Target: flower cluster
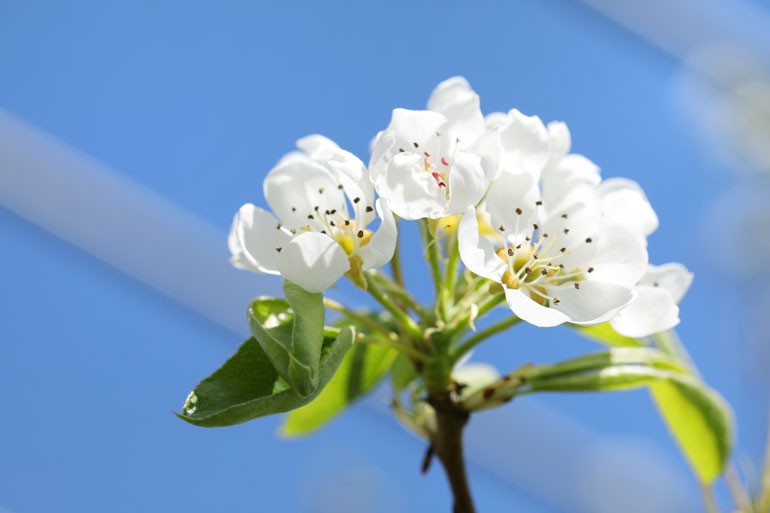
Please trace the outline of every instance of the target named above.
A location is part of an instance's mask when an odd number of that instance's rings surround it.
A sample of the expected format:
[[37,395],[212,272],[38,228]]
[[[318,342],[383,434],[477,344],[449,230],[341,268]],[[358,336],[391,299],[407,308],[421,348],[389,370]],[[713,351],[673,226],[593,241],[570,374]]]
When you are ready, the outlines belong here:
[[[469,271],[499,285],[513,314],[536,326],[555,326],[566,322],[585,325],[609,322],[622,334],[639,338],[674,327],[678,322],[678,303],[689,286],[692,276],[682,265],[648,266],[647,237],[658,227],[658,219],[641,188],[633,181],[618,178],[602,180],[598,167],[584,156],[571,153],[571,135],[564,122],[545,124],[536,116],[527,116],[514,109],[507,113],[482,114],[479,98],[464,78],[455,77],[440,83],[430,96],[426,110],[394,109],[390,124],[374,138],[369,166],[322,135],[309,136],[296,143],[300,151],[288,154],[269,172],[264,183],[264,196],[273,213],[246,203],[235,216],[229,240],[233,265],[249,270],[281,275],[311,292],[322,292],[344,275],[364,287],[363,272],[383,265],[391,259],[398,243],[394,215],[405,220],[439,220],[453,216],[460,258]],[[368,228],[379,219],[377,230]]]

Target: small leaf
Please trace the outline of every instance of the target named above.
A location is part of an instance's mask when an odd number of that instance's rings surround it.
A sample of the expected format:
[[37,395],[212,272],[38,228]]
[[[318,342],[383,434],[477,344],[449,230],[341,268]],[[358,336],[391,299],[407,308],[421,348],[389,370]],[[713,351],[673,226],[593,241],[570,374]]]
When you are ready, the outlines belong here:
[[414,364],[407,355],[401,353],[396,359],[393,365],[391,373],[391,380],[394,390],[394,394],[397,395],[417,378],[418,374]]
[[252,333],[280,376],[300,395],[309,395],[317,388],[319,359],[324,337],[324,312],[322,294],[309,293],[297,285],[285,280],[284,289],[287,301],[271,298],[256,298],[249,307],[248,316]]
[[573,329],[582,335],[588,338],[610,346],[623,347],[639,347],[644,345],[641,341],[620,334],[613,328],[609,322],[606,323],[586,326],[578,325],[568,325]]
[[702,483],[707,485],[712,483],[722,472],[729,456],[732,444],[732,417],[729,407],[721,396],[706,387],[694,382],[673,380],[657,382],[650,387],[651,395],[671,433],[691,467]]
[[318,386],[309,394],[301,395],[278,373],[270,359],[255,338],[249,338],[223,366],[199,384],[187,398],[179,417],[192,424],[204,427],[216,427],[233,425],[260,417],[284,412],[301,407],[317,396],[331,379],[353,343],[355,331],[351,326],[341,330],[335,339],[328,338],[323,341],[320,357]]
[[370,344],[356,344],[348,353],[334,376],[318,397],[308,404],[298,409],[289,412],[281,429],[282,434],[288,437],[293,437],[307,434],[321,427],[347,408],[352,403],[375,387],[389,370],[399,353],[386,347]]

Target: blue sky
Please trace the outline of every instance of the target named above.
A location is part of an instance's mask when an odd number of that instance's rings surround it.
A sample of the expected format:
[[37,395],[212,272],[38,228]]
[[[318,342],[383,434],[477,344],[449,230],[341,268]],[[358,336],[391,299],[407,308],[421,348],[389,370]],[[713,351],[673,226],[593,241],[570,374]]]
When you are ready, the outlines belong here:
[[[485,112],[514,108],[550,120],[566,120],[573,133],[573,149],[599,163],[605,176],[631,177],[644,187],[662,222],[649,244],[653,262],[681,261],[696,273],[696,280],[682,307],[681,334],[708,381],[734,403],[740,424],[739,454],[758,458],[765,431],[767,379],[745,379],[744,361],[763,357],[738,340],[747,328],[744,305],[749,287],[712,258],[711,246],[727,244],[710,221],[721,196],[738,185],[766,184],[751,173],[733,173],[741,164],[715,158],[711,147],[727,144],[698,132],[699,119],[682,101],[694,79],[680,59],[577,1],[372,3],[320,2],[28,2],[0,2],[0,107],[110,167],[200,220],[182,227],[195,239],[199,225],[222,235],[210,253],[227,260],[225,235],[234,211],[245,201],[261,203],[261,178],[299,136],[320,132],[366,160],[369,139],[387,124],[392,107],[422,108],[433,86],[451,75],[464,74],[479,93]],[[446,489],[438,469],[425,478],[416,474],[423,446],[379,412],[382,397],[361,405],[317,435],[299,442],[276,438],[277,418],[224,430],[200,430],[172,417],[190,388],[235,349],[240,335],[157,293],[6,208],[0,210],[3,338],[0,344],[0,386],[6,393],[0,432],[0,507],[15,513],[129,511],[254,511],[256,496],[266,511],[332,511],[327,504],[341,505],[332,490],[359,490],[343,511],[422,511],[447,507]],[[644,392],[610,395],[546,396],[511,405],[498,424],[527,425],[544,408],[552,423],[580,426],[574,439],[551,425],[539,459],[554,440],[603,442],[609,449],[583,461],[587,469],[606,458],[631,471],[642,464],[639,480],[623,483],[643,496],[645,477],[664,467],[683,488],[671,491],[688,509],[696,499],[696,486]],[[532,461],[532,475],[520,476],[490,456],[473,464],[472,480],[481,510],[569,511],[548,461]],[[564,330],[519,329],[498,337],[475,355],[506,371],[526,361],[554,361],[596,348]],[[119,232],[108,240],[111,250],[149,267],[163,257],[122,242]],[[427,288],[428,275],[413,248],[406,279],[417,290]],[[489,446],[516,459],[527,443],[506,437],[499,432]],[[276,284],[234,273],[251,292],[257,296]],[[577,469],[585,491],[610,478]],[[703,2],[704,11],[731,12],[724,2]],[[479,421],[478,435],[493,432],[496,421]],[[763,56],[769,47],[750,42]],[[73,213],[48,211],[50,218]]]

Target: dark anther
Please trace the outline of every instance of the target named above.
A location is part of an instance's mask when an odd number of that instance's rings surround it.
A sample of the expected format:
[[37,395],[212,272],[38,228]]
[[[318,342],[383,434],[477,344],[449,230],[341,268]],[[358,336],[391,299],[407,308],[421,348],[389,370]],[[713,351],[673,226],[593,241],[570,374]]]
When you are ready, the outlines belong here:
[[363,230],[359,230],[357,233],[357,235],[359,238],[363,238],[364,236],[364,232]]
[[324,192],[324,188],[322,187],[318,189],[319,194],[323,194]]
[[499,230],[500,231],[502,232],[505,231],[505,227],[502,225],[500,225]]
[[540,206],[544,203],[540,200],[537,200],[536,202],[536,206]]
[[568,218],[568,214],[566,213],[564,213],[560,216],[565,219],[567,219]]
[[589,267],[587,271],[588,273],[592,273],[594,271],[594,267]]
[[521,215],[523,213],[522,209],[517,207],[515,211],[518,215]]
[[354,197],[353,203],[356,204],[361,200],[359,199],[361,198],[357,197],[355,199]]
[[548,273],[549,272],[545,269],[544,268],[541,272],[541,275],[546,276]]
[[367,206],[365,210],[367,212],[372,212],[374,210],[372,206]]
[[592,243],[592,238],[588,237],[589,238],[586,238],[585,242],[588,243]]
[[507,252],[508,256],[513,256],[514,254],[514,252],[512,248],[508,248]]
[[340,190],[343,190],[344,188],[342,184],[339,184],[337,188]]
[[563,253],[567,252],[566,251],[566,248],[562,247],[561,249],[560,247],[560,252]]
[[531,268],[527,267],[525,269],[525,274],[530,274],[531,272]]
[[576,289],[580,289],[580,284],[577,282],[574,283],[574,288]]
[[282,247],[276,247],[276,249],[275,247],[276,251],[280,253],[282,251]]
[[413,142],[413,144],[415,148],[419,148],[419,144],[417,142]]

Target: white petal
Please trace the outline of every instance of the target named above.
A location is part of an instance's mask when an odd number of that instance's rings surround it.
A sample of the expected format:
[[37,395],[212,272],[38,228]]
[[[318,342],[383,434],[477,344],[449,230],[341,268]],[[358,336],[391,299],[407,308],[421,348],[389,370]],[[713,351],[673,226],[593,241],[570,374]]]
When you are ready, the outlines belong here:
[[564,209],[577,202],[593,202],[594,190],[601,180],[599,169],[596,165],[582,155],[572,154],[566,156],[553,166],[549,166],[544,172],[542,176],[543,199],[548,210],[553,213],[558,210]]
[[279,274],[278,266],[281,256],[277,248],[283,250],[290,240],[291,236],[278,227],[278,221],[272,214],[251,204],[245,204],[239,210],[234,219],[228,239],[228,243],[231,254],[231,263],[236,267],[244,269],[272,274]]
[[[393,131],[395,138],[391,153],[395,154],[401,149],[422,153],[424,151],[440,154],[434,147],[437,140],[436,133],[441,131],[447,120],[443,114],[427,110],[421,111],[397,108],[393,110],[391,121],[388,129]],[[418,149],[413,144],[417,143]]]
[[372,177],[381,171],[389,158],[395,153],[393,149],[395,145],[395,132],[392,130],[383,130],[378,133],[370,143],[370,151],[371,155],[369,163],[369,170]]
[[505,291],[506,300],[513,313],[525,321],[536,326],[543,327],[550,327],[559,325],[570,320],[568,316],[556,309],[546,307],[536,302],[520,289],[510,289],[506,288]]
[[596,191],[600,199],[603,215],[614,223],[622,224],[631,228],[644,237],[648,236],[658,228],[658,218],[641,187],[634,181],[622,178],[612,178],[604,181],[597,187]]
[[508,114],[503,112],[495,112],[485,115],[485,123],[488,129],[494,129],[499,128],[507,124],[508,120]]
[[645,240],[636,233],[621,226],[613,225],[606,227],[594,237],[592,244],[596,244],[596,251],[589,261],[585,262],[584,267],[589,265],[595,268],[590,275],[588,279],[616,284],[631,289],[637,284],[647,268],[648,256]]
[[569,153],[571,146],[571,135],[567,126],[564,122],[558,121],[548,123],[547,128],[550,142],[551,152],[551,159],[555,161],[565,156]]
[[649,265],[645,274],[640,281],[638,285],[648,285],[658,287],[668,292],[672,297],[674,303],[678,304],[682,299],[691,285],[693,279],[693,275],[684,265],[677,263],[668,263],[660,266]]
[[296,141],[296,146],[308,156],[314,160],[325,160],[333,157],[340,149],[336,143],[327,137],[317,134],[311,134]]
[[459,150],[451,164],[449,175],[449,186],[450,200],[447,213],[451,215],[461,214],[470,206],[475,206],[480,202],[487,190],[489,183],[482,165],[481,157],[475,153]]
[[630,289],[619,285],[594,281],[581,281],[579,289],[575,289],[573,283],[569,283],[556,287],[549,287],[548,292],[551,296],[560,300],[558,304],[552,304],[552,308],[560,311],[568,317],[571,322],[578,324],[595,324],[607,321],[616,314],[619,309],[629,303],[633,296]]
[[478,96],[463,77],[453,77],[439,84],[432,93],[428,103],[428,109],[445,115],[448,121],[448,128],[451,132],[451,136],[459,138],[464,145],[470,144],[483,134],[485,127],[484,119],[480,109],[480,101]]
[[422,156],[412,153],[406,152],[397,154],[389,160],[380,173],[373,175],[374,184],[379,196],[388,200],[391,208],[399,217],[411,220],[425,218],[437,218],[445,216],[448,203],[444,190],[440,188],[431,174],[422,168]]
[[496,254],[493,246],[488,240],[480,237],[475,207],[469,207],[460,220],[458,231],[458,241],[461,260],[468,269],[478,275],[491,280],[499,282],[505,270],[506,265]]
[[491,128],[477,138],[474,143],[466,148],[468,150],[482,156],[482,164],[485,174],[485,179],[489,182],[498,176],[501,171],[500,164],[502,156],[502,148],[498,131]]
[[331,286],[349,270],[349,262],[345,252],[338,243],[326,235],[314,232],[304,232],[294,238],[286,245],[281,253],[281,258],[278,263],[280,271],[284,278],[297,284],[307,291],[313,293],[322,292]]
[[368,244],[359,249],[359,254],[363,261],[363,270],[380,267],[390,261],[393,256],[397,242],[397,226],[387,200],[381,198],[376,201],[376,211],[381,220],[381,223],[378,229],[372,236]]
[[514,108],[509,113],[509,121],[507,125],[501,127],[499,131],[503,154],[501,160],[501,167],[504,172],[518,173],[525,172],[537,178],[550,157],[550,145],[549,134],[538,116],[526,116]]
[[610,321],[615,330],[624,335],[636,338],[644,337],[673,328],[679,323],[679,309],[672,297],[666,290],[649,286],[638,286],[636,290],[635,298],[616,315]]
[[[522,173],[517,174],[503,173],[491,185],[485,200],[485,209],[489,214],[493,229],[504,227],[503,235],[527,235],[532,233],[533,225],[537,220],[537,202],[539,196],[535,181],[528,174]],[[517,209],[521,209],[521,214],[517,214]]]
[[318,219],[317,207],[320,212],[335,209],[341,212],[348,212],[343,191],[338,189],[339,180],[329,169],[304,155],[299,155],[289,159],[285,159],[269,172],[263,184],[264,196],[271,209],[284,224],[295,229],[309,225],[319,231],[325,227]]

